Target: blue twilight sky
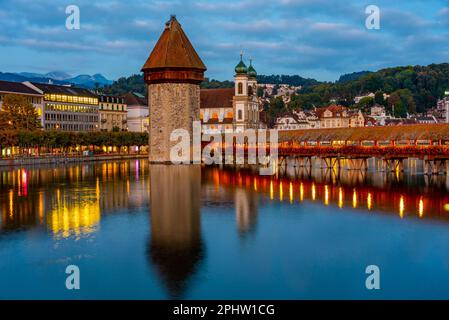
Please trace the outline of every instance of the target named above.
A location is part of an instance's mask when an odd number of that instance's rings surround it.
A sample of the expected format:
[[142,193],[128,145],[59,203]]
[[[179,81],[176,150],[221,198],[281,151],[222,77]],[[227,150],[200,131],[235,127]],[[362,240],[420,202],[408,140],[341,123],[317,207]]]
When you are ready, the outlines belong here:
[[[249,55],[253,56],[256,69],[260,74],[297,74],[322,80],[337,80],[340,74],[364,70],[375,70],[390,66],[449,62],[449,1],[443,0],[273,0],[207,0],[68,0],[0,0],[0,72],[35,72],[64,71],[74,75],[101,73],[111,79],[139,72],[171,14],[176,14],[185,31],[208,68],[206,76],[222,80],[232,79],[233,69],[239,58],[240,46]],[[81,14],[81,29],[68,31],[65,26],[65,7],[72,4],[79,6]],[[380,7],[380,30],[368,30],[365,26],[365,7],[371,3]]]

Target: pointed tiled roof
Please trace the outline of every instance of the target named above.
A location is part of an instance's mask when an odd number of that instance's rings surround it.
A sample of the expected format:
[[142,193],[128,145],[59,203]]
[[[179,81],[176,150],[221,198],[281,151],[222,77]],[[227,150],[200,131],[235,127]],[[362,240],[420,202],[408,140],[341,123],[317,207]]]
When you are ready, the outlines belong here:
[[177,68],[197,69],[205,71],[206,67],[196,52],[175,16],[171,16],[170,20],[166,23],[165,28],[149,57],[142,68],[142,71],[151,69],[170,68],[179,69]]

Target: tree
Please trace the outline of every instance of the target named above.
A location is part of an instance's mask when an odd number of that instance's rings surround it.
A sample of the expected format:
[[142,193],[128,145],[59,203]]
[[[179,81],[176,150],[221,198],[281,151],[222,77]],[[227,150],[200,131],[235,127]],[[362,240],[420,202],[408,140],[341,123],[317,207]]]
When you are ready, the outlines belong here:
[[10,125],[11,125],[11,129],[15,129],[34,130],[40,128],[40,121],[39,116],[36,110],[32,104],[28,100],[25,96],[14,94],[6,94],[3,99],[2,114],[1,118],[5,121]]
[[5,130],[10,126],[9,119],[8,115],[4,112],[1,112],[0,110],[0,128],[4,130]]
[[385,101],[383,92],[382,91],[378,91],[375,93],[374,102],[377,104],[381,105],[385,105]]
[[359,109],[366,111],[371,107],[374,105],[374,99],[371,97],[364,97],[359,101],[358,105],[357,105]]
[[301,108],[301,101],[298,95],[296,94],[292,94],[290,97],[290,102],[288,104],[288,108],[291,110],[300,110]]
[[268,112],[270,116],[274,118],[277,117],[284,112],[285,112],[285,105],[283,100],[282,97],[275,97],[270,100],[269,106],[269,110]]
[[257,90],[257,95],[259,98],[263,97],[264,93],[264,88],[262,87],[258,87]]
[[407,89],[402,89],[392,92],[388,100],[388,103],[392,110],[395,116],[405,117],[408,113],[412,113],[416,112],[416,105],[412,93]]

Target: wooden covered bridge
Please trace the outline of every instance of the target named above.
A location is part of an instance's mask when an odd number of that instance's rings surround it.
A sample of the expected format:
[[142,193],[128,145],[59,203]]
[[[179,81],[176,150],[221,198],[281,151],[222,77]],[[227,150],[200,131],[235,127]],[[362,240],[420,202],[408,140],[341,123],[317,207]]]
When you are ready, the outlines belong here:
[[449,124],[421,124],[419,125],[411,125],[355,128],[340,128],[305,130],[279,131],[279,139],[278,154],[282,160],[288,157],[293,157],[295,166],[311,166],[311,157],[319,157],[328,168],[340,168],[341,159],[348,159],[353,169],[367,170],[367,159],[375,157],[382,160],[384,171],[402,171],[404,159],[411,158],[417,158],[424,161],[424,173],[429,174],[448,173],[449,157]]

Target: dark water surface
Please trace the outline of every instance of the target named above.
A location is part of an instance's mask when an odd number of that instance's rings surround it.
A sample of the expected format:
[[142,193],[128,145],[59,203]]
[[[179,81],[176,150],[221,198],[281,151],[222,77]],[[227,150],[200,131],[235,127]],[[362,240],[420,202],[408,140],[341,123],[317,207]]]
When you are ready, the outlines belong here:
[[[282,170],[275,176],[259,176],[256,171],[248,169],[223,169],[194,166],[150,166],[145,159],[91,164],[0,170],[0,298],[113,299],[158,299],[175,298],[198,299],[293,299],[331,298],[346,299],[413,298],[449,298],[449,180],[444,176],[433,176],[344,171],[340,175],[316,169],[309,173],[293,168]],[[365,288],[365,267],[373,264],[379,266],[381,273],[381,290],[370,291]],[[77,291],[66,290],[67,265],[77,265],[81,272],[81,289]]]

